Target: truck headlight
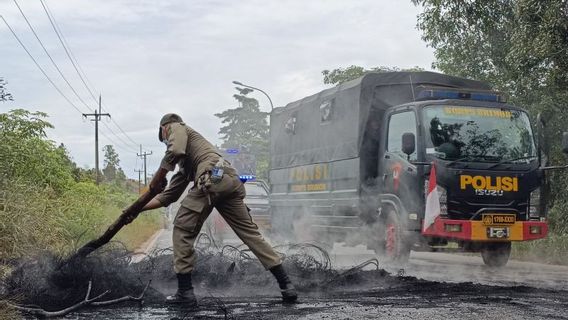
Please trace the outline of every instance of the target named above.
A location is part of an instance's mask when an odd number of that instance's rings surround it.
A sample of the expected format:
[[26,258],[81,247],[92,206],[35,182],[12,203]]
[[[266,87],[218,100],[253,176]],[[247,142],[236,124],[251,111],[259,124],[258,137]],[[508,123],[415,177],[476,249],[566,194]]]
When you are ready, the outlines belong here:
[[[447,190],[439,185],[437,185],[437,192],[439,197],[440,209],[440,214],[445,217],[448,213],[447,208]],[[425,199],[427,199],[428,195],[429,180],[425,180]]]
[[529,229],[529,233],[532,234],[541,234],[542,232],[541,226],[530,226]]
[[540,187],[531,192],[530,194],[529,201],[528,212],[529,218],[539,218],[541,213],[539,212],[540,208],[541,195],[540,188]]

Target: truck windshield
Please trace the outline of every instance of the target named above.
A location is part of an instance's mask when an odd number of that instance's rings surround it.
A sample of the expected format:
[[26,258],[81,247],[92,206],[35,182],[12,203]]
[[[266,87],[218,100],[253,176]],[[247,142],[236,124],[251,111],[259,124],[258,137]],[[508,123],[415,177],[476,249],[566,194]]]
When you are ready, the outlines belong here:
[[526,162],[534,159],[536,151],[530,125],[529,119],[526,113],[518,110],[500,108],[491,108],[460,106],[430,106],[423,108],[427,155],[432,155],[436,157],[448,160],[468,159],[481,162],[522,161]]

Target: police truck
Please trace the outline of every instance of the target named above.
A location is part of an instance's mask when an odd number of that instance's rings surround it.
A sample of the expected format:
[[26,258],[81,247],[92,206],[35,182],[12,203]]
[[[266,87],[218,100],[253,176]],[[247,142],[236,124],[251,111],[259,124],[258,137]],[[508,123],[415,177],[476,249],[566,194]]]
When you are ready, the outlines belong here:
[[[507,263],[511,250],[511,242],[541,239],[547,235],[547,171],[559,167],[549,167],[543,149],[543,121],[536,121],[535,131],[527,112],[521,108],[507,103],[503,94],[495,91],[486,83],[432,72],[390,72],[369,74],[275,109],[271,114],[270,129],[270,196],[272,229],[276,236],[312,239],[329,243],[340,241],[364,244],[382,254],[394,263],[406,262],[411,250],[457,250],[480,253],[487,266],[502,266]],[[564,133],[563,149],[568,150],[568,136]]]

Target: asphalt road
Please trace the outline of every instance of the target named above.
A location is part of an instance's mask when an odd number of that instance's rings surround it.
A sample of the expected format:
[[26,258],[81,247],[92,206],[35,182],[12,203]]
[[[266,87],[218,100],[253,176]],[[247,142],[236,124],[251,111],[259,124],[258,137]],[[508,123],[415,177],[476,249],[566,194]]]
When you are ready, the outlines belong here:
[[[422,252],[412,252],[409,262],[404,268],[405,274],[409,276],[413,276],[424,280],[455,283],[468,282],[479,284],[495,286],[525,286],[537,288],[557,290],[568,290],[568,266],[550,265],[539,263],[510,260],[505,268],[497,269],[490,268],[485,266],[479,254],[440,253]],[[361,246],[355,247],[347,247],[336,244],[331,254],[336,265],[340,267],[346,267],[374,257],[374,253]],[[386,264],[382,267],[391,272],[397,272],[399,268]]]
[[[540,263],[510,260],[505,268],[497,269],[486,267],[478,254],[441,253],[425,252],[412,252],[409,263],[403,267],[405,275],[431,281],[455,283],[470,282],[477,284],[496,286],[526,286],[535,288],[557,290],[568,290],[568,266],[551,265]],[[361,245],[352,247],[336,243],[329,252],[330,257],[334,266],[341,269],[352,267],[372,258],[377,258],[374,252]],[[172,246],[172,229],[167,229],[162,232],[153,245],[153,249],[167,248]],[[401,267],[381,264],[382,268],[394,274],[398,273]],[[242,243],[235,238],[227,242],[237,245]]]
[[[380,263],[380,266],[392,274],[386,282],[380,279],[337,291],[315,292],[302,292],[299,302],[291,305],[281,303],[276,288],[259,288],[258,292],[226,293],[222,291],[197,292],[200,303],[200,307],[187,309],[160,305],[137,307],[123,306],[104,310],[86,311],[73,315],[73,319],[290,319],[444,319],[568,319],[568,267],[516,261],[510,261],[506,268],[496,269],[485,267],[479,256],[441,253],[419,253],[413,252],[410,261],[404,268],[404,276],[396,276],[401,272],[400,268]],[[336,268],[345,269],[377,256],[363,246],[351,247],[336,244],[329,253]],[[165,230],[153,243],[153,248],[166,248],[171,246],[171,230]],[[164,293],[171,293],[176,288],[167,288]]]

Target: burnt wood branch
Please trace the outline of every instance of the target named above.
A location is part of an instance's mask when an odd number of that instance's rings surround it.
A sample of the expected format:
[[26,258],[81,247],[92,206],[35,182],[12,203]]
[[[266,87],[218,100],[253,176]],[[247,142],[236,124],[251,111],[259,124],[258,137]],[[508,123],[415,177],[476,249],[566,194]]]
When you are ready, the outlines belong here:
[[17,310],[25,312],[40,317],[44,318],[59,317],[66,315],[83,307],[87,306],[91,304],[95,301],[101,298],[110,292],[109,290],[102,293],[93,298],[90,298],[92,286],[92,281],[89,281],[88,288],[84,300],[83,300],[76,304],[67,308],[57,311],[47,311],[43,309],[39,308],[32,308],[9,304],[8,305]]
[[74,305],[64,309],[56,311],[48,311],[38,307],[28,307],[16,305],[9,303],[6,304],[17,310],[43,318],[62,317],[81,308],[89,306],[106,306],[128,301],[142,301],[146,292],[150,285],[151,281],[148,282],[139,296],[135,297],[130,295],[106,301],[97,301],[109,293],[111,291],[107,290],[92,298],[90,297],[92,288],[92,281],[89,281],[87,291],[84,300]]
[[115,299],[104,301],[100,301],[94,302],[90,305],[95,306],[106,306],[123,302],[130,301],[134,301],[139,302],[143,301],[145,294],[151,283],[150,279],[143,290],[139,296],[135,297],[130,295]]

